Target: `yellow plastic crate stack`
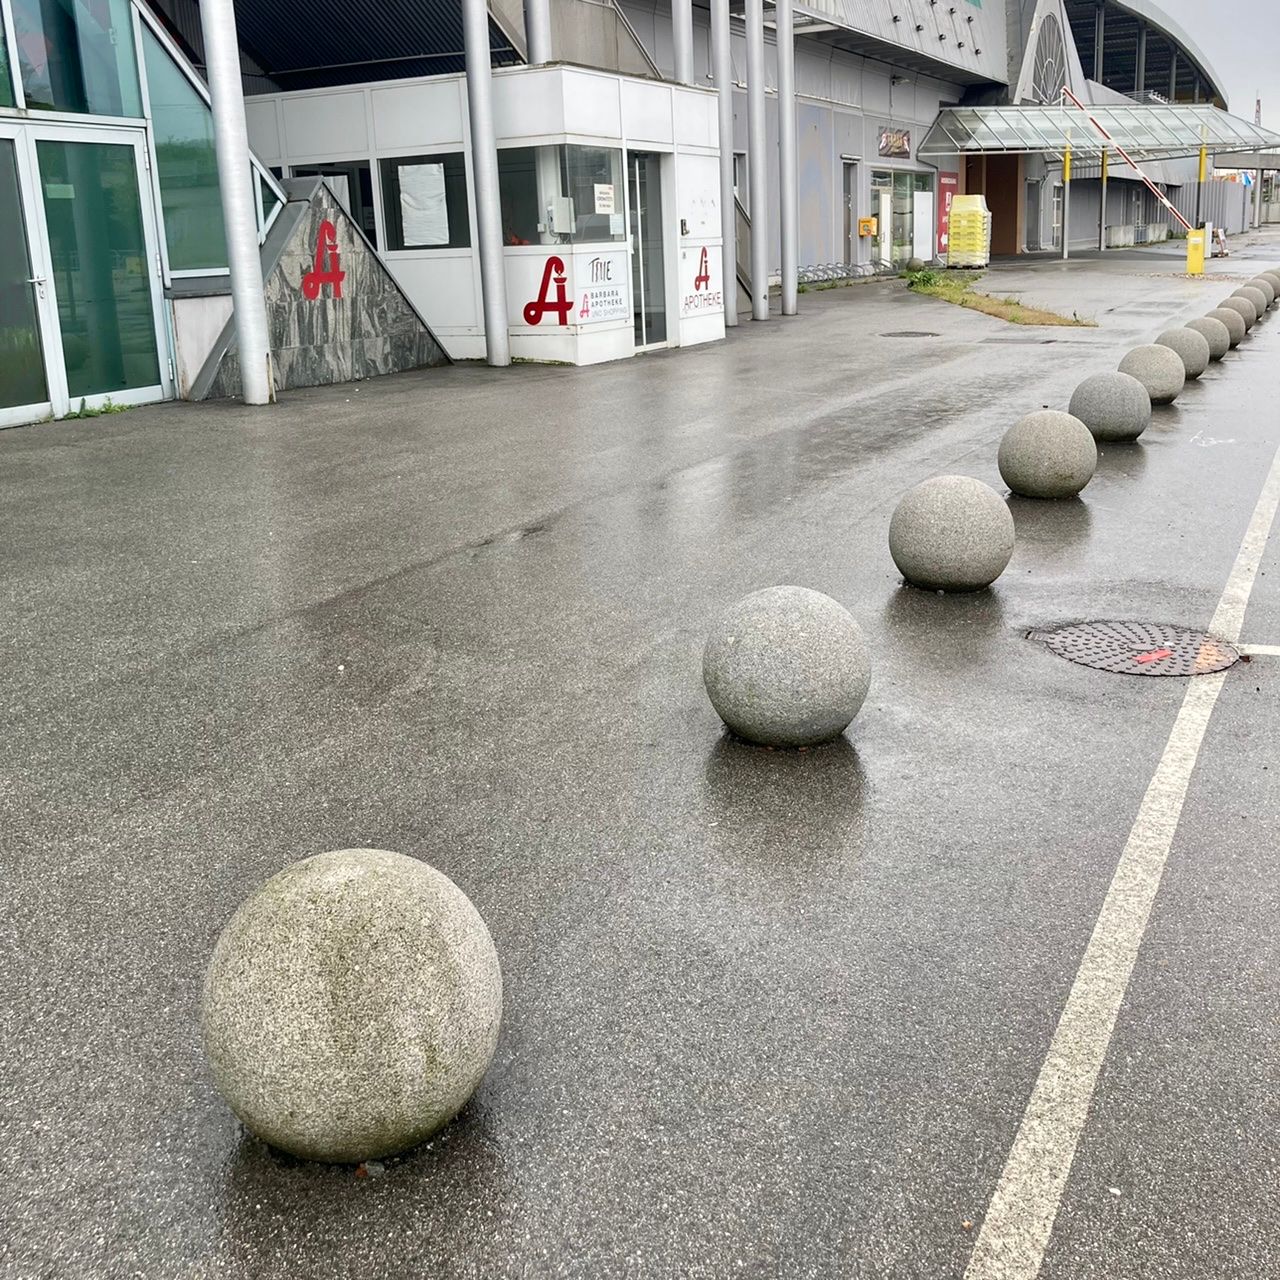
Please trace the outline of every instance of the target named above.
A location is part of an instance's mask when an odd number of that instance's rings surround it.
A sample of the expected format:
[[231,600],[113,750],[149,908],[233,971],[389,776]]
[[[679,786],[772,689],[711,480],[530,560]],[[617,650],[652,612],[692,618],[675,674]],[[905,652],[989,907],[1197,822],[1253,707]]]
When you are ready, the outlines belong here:
[[948,267],[986,267],[990,259],[992,217],[983,195],[956,195],[951,202],[948,235]]

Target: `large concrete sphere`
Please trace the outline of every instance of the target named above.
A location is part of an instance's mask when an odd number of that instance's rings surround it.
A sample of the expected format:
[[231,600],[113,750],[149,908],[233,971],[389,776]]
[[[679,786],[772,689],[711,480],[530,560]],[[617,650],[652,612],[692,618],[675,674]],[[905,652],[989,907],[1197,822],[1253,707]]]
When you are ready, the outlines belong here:
[[1230,332],[1224,322],[1209,316],[1190,320],[1185,327],[1198,333],[1205,338],[1209,348],[1211,361],[1220,361],[1231,347]]
[[960,592],[980,590],[994,581],[1008,565],[1014,546],[1014,522],[1007,505],[991,487],[971,477],[948,475],[928,479],[907,492],[897,505],[889,526],[889,548],[895,563],[907,582],[929,589]]
[[1167,346],[1151,344],[1134,348],[1123,358],[1118,367],[1120,371],[1136,378],[1144,385],[1153,405],[1172,403],[1182,391],[1187,378],[1181,357]]
[[1268,307],[1274,304],[1277,294],[1277,288],[1266,275],[1262,274],[1248,281],[1246,287],[1258,289],[1267,297]]
[[1236,348],[1246,335],[1248,329],[1240,312],[1232,308],[1220,307],[1214,309],[1206,314],[1210,318],[1216,319],[1227,327],[1229,334],[1230,348]]
[[285,868],[252,893],[234,914],[215,945],[203,992],[203,1041],[216,1087],[241,1121],[264,1141],[302,1158],[355,1163],[392,1154],[422,1142],[456,1115],[478,1085],[495,1051],[502,1005],[501,971],[492,939],[472,903],[448,877],[415,859],[382,850],[348,849],[313,856]]
[[1277,297],[1280,298],[1280,271],[1269,270],[1261,273],[1259,278],[1265,280],[1272,285],[1274,291]]
[[1069,405],[1069,413],[1084,423],[1096,440],[1111,441],[1131,441],[1137,439],[1150,423],[1152,415],[1151,399],[1144,384],[1127,373],[1114,372],[1092,375],[1081,382],[1073,392]]
[[703,678],[708,697],[725,724],[740,737],[762,745],[792,747],[815,745],[839,737],[861,708],[870,684],[870,649],[858,624],[843,606],[825,594],[797,586],[776,586],[752,593],[725,611],[718,619],[703,650]]
[[1156,344],[1170,348],[1182,359],[1186,379],[1198,379],[1208,366],[1211,354],[1208,341],[1203,335],[1187,327],[1177,327],[1162,332],[1156,340]]
[[1025,415],[1005,433],[998,450],[998,465],[1001,476],[1012,492],[1026,497],[1051,499],[1071,497],[1079,493],[1092,478],[1097,464],[1097,447],[1087,427],[1071,414],[1053,410],[1042,410]]
[[1251,284],[1246,284],[1235,291],[1233,296],[1246,299],[1253,304],[1256,312],[1256,318],[1260,319],[1264,317],[1270,305],[1270,297],[1262,289]]
[[1244,297],[1233,295],[1222,301],[1219,309],[1225,308],[1235,310],[1241,317],[1245,325],[1246,331],[1250,329],[1256,324],[1258,317],[1258,310],[1252,301]]

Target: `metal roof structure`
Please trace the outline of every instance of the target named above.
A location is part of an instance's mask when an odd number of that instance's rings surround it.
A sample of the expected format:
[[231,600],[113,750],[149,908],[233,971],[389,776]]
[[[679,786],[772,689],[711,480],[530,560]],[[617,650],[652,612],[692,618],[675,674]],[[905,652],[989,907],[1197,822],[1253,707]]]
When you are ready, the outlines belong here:
[[1081,110],[1068,106],[953,107],[942,110],[918,149],[919,157],[1007,153],[1041,154],[1061,158],[1067,149],[1082,160],[1122,148],[1136,160],[1173,159],[1197,154],[1203,145],[1210,153],[1270,151],[1280,150],[1280,135],[1208,105],[1090,105],[1087,112],[1112,135],[1110,146]]

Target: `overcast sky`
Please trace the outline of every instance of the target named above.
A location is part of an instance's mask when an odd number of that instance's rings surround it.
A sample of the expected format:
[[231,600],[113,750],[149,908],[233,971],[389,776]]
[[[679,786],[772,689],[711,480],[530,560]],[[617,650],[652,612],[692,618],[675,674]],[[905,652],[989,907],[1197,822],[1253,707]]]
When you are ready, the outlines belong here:
[[1280,0],[1156,0],[1157,6],[1177,22],[1200,47],[1224,82],[1232,114],[1253,120],[1255,99],[1261,92],[1264,126],[1280,133]]

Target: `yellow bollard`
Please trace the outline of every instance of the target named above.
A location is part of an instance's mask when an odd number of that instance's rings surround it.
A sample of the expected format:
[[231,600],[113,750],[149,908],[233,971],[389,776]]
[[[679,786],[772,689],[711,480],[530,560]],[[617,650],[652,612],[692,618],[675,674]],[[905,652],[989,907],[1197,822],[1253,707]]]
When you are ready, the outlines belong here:
[[1189,276],[1203,276],[1206,246],[1205,241],[1206,233],[1204,227],[1187,231],[1187,252],[1186,271]]

